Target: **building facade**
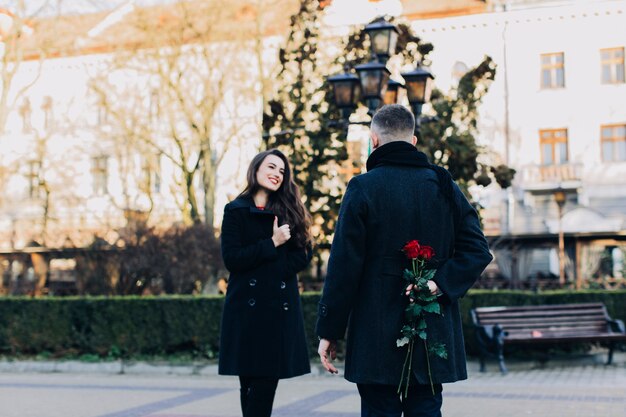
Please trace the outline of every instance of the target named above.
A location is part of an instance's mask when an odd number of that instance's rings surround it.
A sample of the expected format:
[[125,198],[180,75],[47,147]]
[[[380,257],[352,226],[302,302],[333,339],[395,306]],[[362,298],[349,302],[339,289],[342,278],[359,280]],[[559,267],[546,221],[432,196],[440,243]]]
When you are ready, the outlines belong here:
[[[626,1],[509,1],[491,3],[489,12],[465,16],[414,21],[413,28],[436,46],[432,54],[432,68],[438,87],[444,90],[453,84],[458,70],[476,65],[485,54],[491,56],[497,64],[497,75],[480,109],[480,141],[495,152],[494,157],[518,170],[513,186],[505,191],[492,188],[474,190],[485,210],[483,214],[487,233],[491,238],[500,271],[507,279],[520,281],[560,274],[557,244],[559,232],[563,233],[566,281],[582,286],[592,278],[599,282],[624,279],[624,238],[626,231],[626,87],[624,80],[624,49],[626,42]],[[556,191],[564,193],[565,200],[560,213],[555,197]]]

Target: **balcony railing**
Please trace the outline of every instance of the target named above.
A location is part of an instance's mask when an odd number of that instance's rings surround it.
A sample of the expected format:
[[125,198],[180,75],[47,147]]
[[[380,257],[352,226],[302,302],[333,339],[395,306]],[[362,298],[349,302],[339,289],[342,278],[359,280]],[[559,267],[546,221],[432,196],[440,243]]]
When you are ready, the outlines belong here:
[[525,190],[534,191],[538,191],[555,189],[560,187],[565,188],[576,188],[581,185],[582,171],[583,167],[581,163],[569,163],[557,165],[530,165],[522,167],[518,181],[520,186]]

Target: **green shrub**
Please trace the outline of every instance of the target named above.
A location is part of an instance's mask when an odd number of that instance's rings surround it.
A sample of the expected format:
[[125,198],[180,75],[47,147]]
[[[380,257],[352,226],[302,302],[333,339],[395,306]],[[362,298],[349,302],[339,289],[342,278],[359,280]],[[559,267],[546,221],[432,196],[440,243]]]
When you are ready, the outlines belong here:
[[[107,359],[138,357],[148,355],[187,355],[211,359],[215,357],[219,348],[219,329],[223,300],[222,296],[188,296],[142,297],[130,297],[44,298],[40,299],[8,297],[0,298],[0,353],[7,355],[36,355],[48,357],[96,355]],[[460,301],[466,341],[470,353],[475,352],[469,312],[471,308],[483,306],[497,306],[553,304],[589,302],[603,302],[612,317],[626,321],[626,291],[557,291],[534,294],[526,292],[474,290]],[[309,343],[310,357],[316,357],[317,343],[315,324],[320,293],[305,293],[302,297],[303,312],[305,317],[305,329]]]
[[193,352],[210,356],[219,349],[219,323],[223,302],[223,297],[202,297],[182,296],[160,297],[130,297],[59,298],[40,299],[18,298],[0,298],[0,353],[12,355],[19,354],[35,354],[46,351],[55,356],[95,354],[111,358],[141,355],[165,355],[177,352]]

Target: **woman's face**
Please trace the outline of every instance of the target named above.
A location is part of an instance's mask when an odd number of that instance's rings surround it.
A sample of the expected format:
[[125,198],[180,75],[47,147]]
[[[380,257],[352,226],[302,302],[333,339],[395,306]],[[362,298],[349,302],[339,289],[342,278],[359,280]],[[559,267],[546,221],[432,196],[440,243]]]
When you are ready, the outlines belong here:
[[271,192],[277,191],[280,187],[283,181],[285,169],[285,165],[282,159],[275,155],[270,154],[263,160],[256,173],[256,179],[259,186]]

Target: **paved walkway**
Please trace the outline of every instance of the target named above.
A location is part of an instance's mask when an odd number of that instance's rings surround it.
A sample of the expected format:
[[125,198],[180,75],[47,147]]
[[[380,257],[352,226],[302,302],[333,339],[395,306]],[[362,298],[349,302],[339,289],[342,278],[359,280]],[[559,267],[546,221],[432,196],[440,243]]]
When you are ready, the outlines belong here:
[[[157,372],[142,375],[75,373],[39,373],[11,371],[5,367],[0,374],[0,417],[239,417],[238,380],[232,377],[220,377],[208,371],[201,375],[168,375]],[[499,374],[495,365],[491,363],[490,372],[480,374],[475,363],[469,364],[470,380],[444,386],[444,417],[512,417],[521,416],[570,417],[581,416],[626,417],[626,361],[621,360],[612,366],[580,363],[574,366],[570,365],[550,364],[544,369],[526,369],[522,366],[511,366],[512,371],[505,377]],[[359,417],[359,399],[355,387],[339,377],[321,374],[280,381],[275,406],[274,417]]]

